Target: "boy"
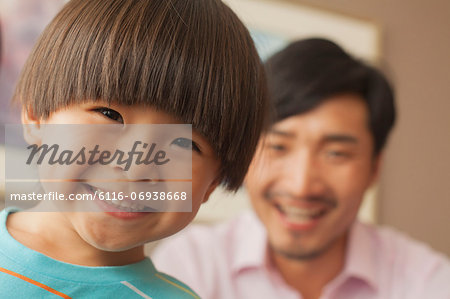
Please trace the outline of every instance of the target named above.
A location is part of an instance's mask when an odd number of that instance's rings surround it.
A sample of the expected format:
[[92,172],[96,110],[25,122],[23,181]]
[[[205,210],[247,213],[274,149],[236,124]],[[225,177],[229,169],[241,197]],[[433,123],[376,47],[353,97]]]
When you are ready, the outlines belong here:
[[[38,298],[54,294],[64,298],[76,297],[111,298],[197,298],[194,292],[177,280],[156,271],[149,259],[144,257],[143,244],[163,238],[180,230],[192,220],[201,204],[221,181],[230,190],[236,190],[242,181],[252,157],[263,125],[266,108],[265,80],[260,61],[247,30],[228,7],[216,0],[189,1],[179,0],[166,1],[110,0],[73,0],[68,3],[45,30],[32,53],[23,71],[14,98],[23,105],[24,138],[31,144],[43,145],[44,135],[40,130],[47,125],[58,124],[126,125],[131,124],[192,124],[192,141],[176,140],[175,147],[192,151],[192,213],[136,213],[125,208],[115,207],[114,212],[80,213],[16,212],[9,208],[1,213],[0,293],[13,297]],[[134,178],[119,165],[111,165],[109,173],[115,178],[130,180]],[[97,186],[86,185],[91,191]]]

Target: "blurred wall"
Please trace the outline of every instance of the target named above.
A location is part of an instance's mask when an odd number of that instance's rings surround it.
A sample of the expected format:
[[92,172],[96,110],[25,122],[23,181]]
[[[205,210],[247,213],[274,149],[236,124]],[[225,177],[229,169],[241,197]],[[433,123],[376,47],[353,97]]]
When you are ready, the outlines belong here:
[[388,66],[387,73],[395,83],[399,115],[397,124],[388,146],[381,177],[379,215],[380,223],[392,226],[404,231],[414,238],[425,241],[438,250],[450,255],[450,0],[399,0],[395,1],[383,0],[343,0],[339,1],[321,0],[287,0],[292,3],[306,4],[373,21],[379,24],[381,29],[381,60]]

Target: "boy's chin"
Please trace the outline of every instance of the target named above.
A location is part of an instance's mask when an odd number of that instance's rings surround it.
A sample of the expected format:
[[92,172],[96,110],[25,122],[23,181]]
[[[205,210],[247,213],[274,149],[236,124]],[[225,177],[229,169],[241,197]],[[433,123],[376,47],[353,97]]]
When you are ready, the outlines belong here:
[[133,251],[142,249],[145,243],[148,243],[152,241],[147,241],[149,242],[145,242],[138,244],[90,244],[97,249],[105,252],[116,253],[121,253],[129,251]]
[[142,257],[144,244],[160,240],[176,233],[186,227],[194,218],[197,211],[185,213],[172,212],[158,213],[148,213],[147,217],[141,219],[128,221],[121,219],[117,220],[116,218],[104,213],[68,213],[72,227],[78,235],[90,249],[87,249],[95,255],[108,257],[113,255],[120,256],[129,256],[131,260],[137,261],[135,257]]
[[138,253],[142,251],[145,244],[154,240],[148,240],[137,243],[135,242],[115,242],[117,243],[109,242],[108,243],[91,240],[92,241],[88,241],[89,245],[102,253],[107,255],[110,254],[132,254],[134,257]]
[[155,232],[146,236],[137,237],[129,236],[127,239],[127,236],[111,234],[105,235],[101,238],[94,233],[88,233],[83,236],[80,235],[84,240],[90,247],[102,252],[109,253],[123,253],[127,252],[132,253],[139,253],[137,252],[142,251],[145,244],[157,241],[163,239],[172,235],[183,229],[188,223],[185,225],[183,225],[174,229],[173,226],[170,230],[166,230],[163,232]]

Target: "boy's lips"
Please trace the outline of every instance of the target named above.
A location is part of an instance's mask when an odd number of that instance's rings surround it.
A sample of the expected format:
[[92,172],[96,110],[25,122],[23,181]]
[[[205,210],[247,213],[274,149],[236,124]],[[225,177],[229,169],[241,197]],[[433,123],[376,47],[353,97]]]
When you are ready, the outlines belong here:
[[[108,213],[118,213],[123,215],[121,216],[127,216],[124,214],[137,214],[133,217],[139,216],[139,214],[145,214],[149,212],[156,212],[158,211],[136,200],[132,200],[130,194],[126,192],[118,191],[107,191],[104,189],[87,184],[84,184],[87,191],[95,197],[95,201],[100,208],[104,211]],[[104,195],[104,199],[102,201],[99,197],[99,193]],[[119,195],[117,194],[121,194],[121,198],[119,201]],[[114,196],[116,196],[115,200],[112,200]],[[130,218],[129,216],[120,218]]]

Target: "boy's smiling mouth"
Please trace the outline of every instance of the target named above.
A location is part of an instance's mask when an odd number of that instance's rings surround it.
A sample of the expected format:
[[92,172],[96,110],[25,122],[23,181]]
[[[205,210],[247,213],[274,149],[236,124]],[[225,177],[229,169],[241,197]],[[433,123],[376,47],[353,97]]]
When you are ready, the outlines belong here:
[[[88,193],[92,195],[94,199],[97,204],[101,209],[109,214],[112,213],[116,214],[118,213],[123,214],[121,218],[135,218],[130,215],[125,214],[137,214],[133,216],[138,216],[143,213],[145,214],[149,212],[157,212],[157,210],[150,207],[144,204],[137,200],[132,200],[130,195],[128,193],[122,192],[107,191],[98,187],[93,186],[88,184],[83,184]],[[105,195],[103,200],[99,198],[99,194]],[[120,192],[122,197],[117,196]],[[118,198],[114,198],[115,195]]]

